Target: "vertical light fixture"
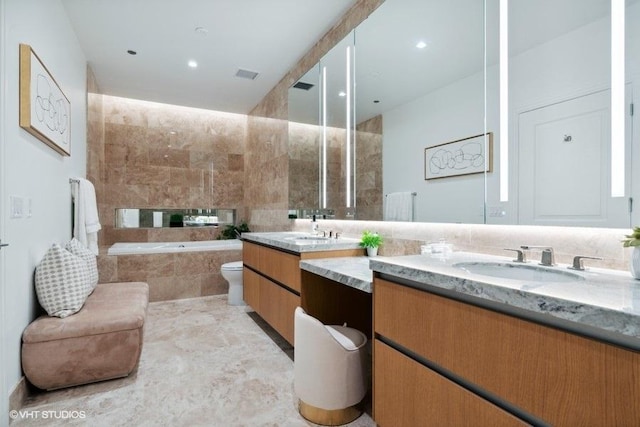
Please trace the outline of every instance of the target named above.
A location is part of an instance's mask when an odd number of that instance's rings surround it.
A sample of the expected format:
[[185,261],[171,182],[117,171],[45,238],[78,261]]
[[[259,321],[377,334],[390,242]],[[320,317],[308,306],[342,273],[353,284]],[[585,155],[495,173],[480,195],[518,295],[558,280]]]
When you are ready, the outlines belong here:
[[346,180],[345,178],[346,186],[346,207],[351,208],[351,132],[351,50],[349,45],[346,48],[346,126],[345,124],[346,130]]
[[509,72],[508,68],[509,64],[508,37],[508,0],[500,0],[499,9],[499,70],[500,92],[499,100],[500,116],[500,159],[499,157],[500,171],[499,183],[500,191],[500,202],[508,202],[509,184],[509,166],[508,162],[509,158],[508,146],[509,134],[509,96],[508,92],[509,82]]
[[625,197],[625,192],[625,0],[611,0],[611,197]]
[[322,151],[321,156],[322,178],[321,180],[322,184],[321,193],[321,208],[326,210],[327,204],[327,108],[326,69],[326,65],[322,69],[322,73],[321,77],[322,81]]

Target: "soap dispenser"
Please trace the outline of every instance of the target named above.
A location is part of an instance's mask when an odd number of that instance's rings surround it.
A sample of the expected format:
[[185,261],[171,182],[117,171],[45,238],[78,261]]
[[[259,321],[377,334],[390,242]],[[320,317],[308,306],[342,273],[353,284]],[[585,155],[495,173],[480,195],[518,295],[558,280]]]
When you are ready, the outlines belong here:
[[316,215],[314,215],[312,216],[311,227],[311,234],[316,236],[318,228],[318,224],[316,220]]

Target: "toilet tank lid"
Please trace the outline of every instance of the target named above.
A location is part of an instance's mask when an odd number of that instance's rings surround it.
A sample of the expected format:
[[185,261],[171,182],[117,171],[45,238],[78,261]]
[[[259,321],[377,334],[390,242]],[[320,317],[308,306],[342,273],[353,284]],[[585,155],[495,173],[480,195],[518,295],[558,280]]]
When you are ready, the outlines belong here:
[[223,264],[221,268],[224,270],[242,270],[243,266],[243,262],[241,261],[237,261],[235,262],[231,262]]

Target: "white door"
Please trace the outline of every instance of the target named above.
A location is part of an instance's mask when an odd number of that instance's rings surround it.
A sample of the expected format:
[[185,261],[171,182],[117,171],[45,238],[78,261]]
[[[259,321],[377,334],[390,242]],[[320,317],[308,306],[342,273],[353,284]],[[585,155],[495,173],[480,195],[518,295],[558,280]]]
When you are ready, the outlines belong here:
[[[592,226],[601,227],[628,227],[630,223],[629,202],[628,197],[612,198],[610,187],[611,177],[610,144],[610,90],[605,90],[522,113],[519,117],[518,194],[518,208],[519,224]],[[625,181],[629,189],[630,167],[627,165]],[[627,131],[627,148],[630,139]],[[630,165],[628,154],[626,163]]]

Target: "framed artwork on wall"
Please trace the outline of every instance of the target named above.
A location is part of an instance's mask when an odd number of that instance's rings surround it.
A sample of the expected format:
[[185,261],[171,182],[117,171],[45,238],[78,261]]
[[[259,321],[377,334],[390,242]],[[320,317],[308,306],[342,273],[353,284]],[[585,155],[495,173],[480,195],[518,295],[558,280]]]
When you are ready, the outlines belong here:
[[70,102],[40,59],[28,44],[20,44],[19,110],[19,125],[27,131],[48,145],[62,155],[70,156]]
[[425,180],[437,179],[442,178],[487,172],[491,172],[493,164],[493,133],[489,132],[425,148],[424,159],[425,157]]

